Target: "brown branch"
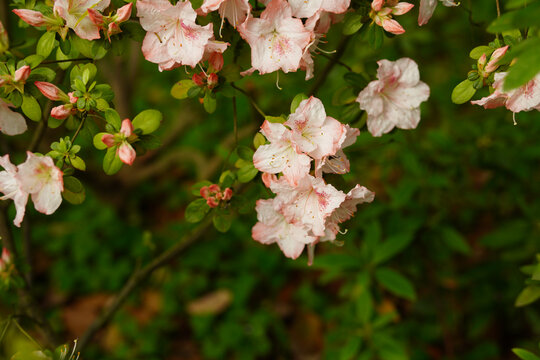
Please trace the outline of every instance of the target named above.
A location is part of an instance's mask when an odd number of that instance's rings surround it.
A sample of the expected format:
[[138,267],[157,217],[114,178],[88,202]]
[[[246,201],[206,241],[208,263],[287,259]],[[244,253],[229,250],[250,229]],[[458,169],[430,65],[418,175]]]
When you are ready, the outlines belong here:
[[119,293],[115,297],[99,318],[94,321],[82,336],[78,344],[78,350],[82,351],[88,344],[96,334],[100,330],[106,326],[111,320],[116,312],[123,304],[131,293],[156,270],[166,265],[175,258],[189,246],[201,237],[211,224],[211,220],[209,216],[207,219],[189,233],[184,236],[181,240],[172,247],[164,252],[143,268],[134,271]]
[[337,47],[335,55],[332,57],[318,77],[316,81],[309,92],[309,95],[315,95],[325,83],[328,77],[336,64],[341,64],[341,58],[345,52],[348,44],[352,36],[347,36],[343,37]]

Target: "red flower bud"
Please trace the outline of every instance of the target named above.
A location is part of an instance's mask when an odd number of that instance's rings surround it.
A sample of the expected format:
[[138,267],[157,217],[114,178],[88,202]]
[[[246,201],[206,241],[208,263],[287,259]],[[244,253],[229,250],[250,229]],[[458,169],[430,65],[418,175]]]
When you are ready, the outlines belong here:
[[219,78],[217,74],[215,73],[210,73],[208,77],[208,84],[209,88],[211,88],[215,87],[218,83],[219,82]]
[[204,84],[204,80],[203,73],[197,73],[192,76],[192,80],[195,84],[199,86],[203,86]]
[[69,97],[61,90],[57,87],[50,83],[37,81],[33,83],[38,87],[38,88],[43,95],[49,99],[55,101],[61,100],[65,100],[67,102],[69,101]]
[[128,4],[123,6],[117,10],[115,23],[119,23],[124,22],[130,19],[132,10],[132,2]]
[[223,68],[224,62],[223,56],[222,53],[218,52],[213,52],[215,53],[212,53],[209,59],[209,65],[217,72],[218,72]]
[[42,13],[38,11],[23,9],[14,9],[13,12],[17,15],[25,22],[32,26],[38,27],[43,26],[46,24],[45,19]]

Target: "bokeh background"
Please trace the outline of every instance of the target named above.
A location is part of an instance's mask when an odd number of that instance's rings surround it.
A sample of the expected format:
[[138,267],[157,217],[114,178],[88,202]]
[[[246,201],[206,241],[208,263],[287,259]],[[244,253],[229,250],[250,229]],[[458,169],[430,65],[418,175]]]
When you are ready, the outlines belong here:
[[[316,59],[315,80],[304,81],[304,73],[280,75],[278,91],[275,74],[245,78],[235,84],[248,92],[268,115],[288,114],[291,100],[298,92],[308,93],[315,87],[329,114],[363,130],[356,144],[347,149],[352,171],[345,176],[327,177],[337,187],[346,191],[358,183],[376,192],[374,203],[360,206],[356,216],[343,226],[348,231],[339,237],[344,246],[317,245],[314,265],[308,268],[306,255],[294,261],[285,258],[276,246],[262,246],[251,239],[251,227],[256,223],[255,210],[236,218],[229,232],[224,235],[209,227],[202,237],[184,250],[170,265],[158,270],[132,295],[110,325],[100,332],[80,358],[109,360],[118,359],[361,359],[402,360],[446,359],[473,360],[514,359],[510,349],[518,346],[536,350],[540,334],[539,304],[518,309],[513,305],[527,278],[519,268],[534,261],[540,247],[540,113],[519,113],[514,127],[511,113],[503,109],[487,110],[467,104],[455,106],[450,99],[452,88],[465,78],[474,61],[467,57],[470,49],[494,40],[484,29],[496,16],[494,0],[464,0],[458,8],[438,7],[430,23],[420,29],[416,23],[417,7],[398,19],[407,30],[404,35],[386,39],[382,48],[374,51],[360,36],[344,40],[340,24],[333,27],[321,48],[330,51],[347,41],[341,61],[354,71],[374,79],[377,60],[410,57],[419,64],[422,80],[431,87],[430,100],[422,105],[422,119],[416,131],[399,130],[375,139],[365,129],[365,119],[355,105],[346,105],[358,92],[343,76],[350,70],[336,63],[323,84],[314,85],[329,62],[323,54]],[[160,74],[156,65],[143,61],[139,43],[131,42],[121,57],[111,54],[97,63],[102,81],[112,85],[116,93],[116,107],[122,117],[130,117],[147,108],[162,110],[165,120],[158,134],[163,146],[137,159],[134,165],[109,178],[101,169],[102,153],[93,149],[90,138],[79,137],[89,169],[80,177],[86,187],[87,199],[81,206],[65,204],[54,215],[45,217],[30,209],[28,233],[32,247],[32,262],[36,272],[34,283],[45,311],[66,342],[79,337],[135,269],[178,241],[193,225],[184,223],[184,208],[195,198],[190,187],[199,180],[217,181],[222,170],[235,167],[228,156],[234,145],[232,99],[218,95],[218,111],[208,116],[197,100],[175,100],[169,90],[178,81],[192,76],[182,68]],[[242,94],[237,94],[240,143],[249,147],[262,120]],[[381,271],[395,270],[409,281],[397,284],[401,294],[389,291],[377,278]],[[30,344],[12,328],[0,350],[5,354]],[[265,194],[259,177],[241,190],[253,208],[255,198]],[[23,150],[29,139],[29,134],[1,142],[2,153]],[[17,299],[13,293],[1,294],[0,314],[8,315]],[[71,132],[59,129],[48,131],[40,152],[47,152],[46,145]],[[239,45],[237,62],[246,70],[249,65],[249,48]],[[34,29],[11,31],[12,42],[37,33]],[[8,27],[15,30],[17,19],[9,13]],[[25,233],[16,231],[17,239],[21,245]],[[32,324],[22,322],[33,335]]]

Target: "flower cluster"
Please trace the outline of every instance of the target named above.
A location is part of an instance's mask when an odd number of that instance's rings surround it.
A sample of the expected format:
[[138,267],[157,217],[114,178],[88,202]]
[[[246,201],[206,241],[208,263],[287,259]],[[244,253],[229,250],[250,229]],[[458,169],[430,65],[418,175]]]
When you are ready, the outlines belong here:
[[120,160],[124,163],[131,166],[136,158],[136,152],[131,145],[129,141],[133,142],[136,138],[134,133],[134,129],[132,123],[129,119],[124,119],[122,122],[121,127],[119,132],[115,134],[108,133],[101,135],[101,142],[106,145],[107,148],[112,148],[116,149],[116,153]]
[[[261,132],[270,143],[259,146],[253,157],[254,166],[263,173],[263,182],[277,195],[273,199],[259,200],[256,207],[259,222],[253,228],[252,235],[254,239],[264,244],[277,243],[286,256],[294,259],[300,256],[306,244],[312,246],[321,241],[334,241],[339,230],[339,224],[351,217],[360,203],[371,202],[374,198],[374,193],[358,185],[347,194],[326,183],[322,177],[325,172],[342,174],[349,171],[348,161],[342,149],[356,141],[359,131],[341,123],[332,117],[327,116],[323,104],[319,99],[312,97],[302,101],[294,113],[283,123],[273,123],[266,120],[261,127]],[[311,161],[314,160],[313,175],[311,173]],[[283,174],[278,178],[279,173]]]
[[366,88],[360,92],[356,101],[360,104],[360,108],[368,113],[367,126],[370,133],[374,136],[380,136],[391,131],[395,127],[403,129],[415,129],[420,121],[420,104],[428,99],[430,92],[429,86],[420,80],[418,66],[412,59],[402,58],[394,62],[386,60],[377,61],[379,66],[377,73],[378,80],[370,82]]
[[62,202],[63,180],[63,174],[61,170],[56,167],[51,157],[47,156],[39,156],[27,151],[27,158],[25,162],[17,166],[12,164],[8,154],[0,158],[0,166],[5,170],[0,172],[0,192],[4,194],[0,200],[10,199],[14,201],[16,210],[16,216],[14,220],[14,224],[19,227],[23,219],[28,198],[30,195],[36,210],[47,215],[54,213],[58,208]]
[[399,2],[396,0],[372,0],[370,16],[377,25],[381,26],[385,30],[393,34],[398,35],[403,34],[405,30],[397,21],[392,18],[392,15],[399,16],[408,12],[415,6],[412,4],[404,2]]
[[[0,98],[0,132],[10,136],[17,135],[24,133],[27,129],[26,121],[22,115],[11,110],[9,103]],[[24,86],[31,72],[30,66],[26,65],[20,67],[12,73],[7,73],[0,75],[0,91],[2,92],[2,96],[8,96],[15,90],[22,94],[24,93]],[[0,30],[2,27],[0,23]]]
[[233,193],[232,189],[228,188],[222,191],[221,190],[220,186],[216,184],[211,185],[202,187],[200,190],[200,194],[206,201],[206,202],[210,208],[215,208],[219,206],[220,202],[225,202],[229,201],[232,197]]
[[100,30],[102,30],[109,40],[111,35],[117,34],[121,32],[119,24],[126,21],[130,18],[132,9],[132,3],[128,4],[118,9],[116,14],[103,16],[102,12],[110,6],[110,0],[54,0],[53,12],[51,16],[46,16],[39,11],[24,9],[16,9],[12,11],[29,25],[37,27],[45,27],[51,31],[57,31],[64,40],[70,28],[82,39],[91,40],[95,40],[100,38]]

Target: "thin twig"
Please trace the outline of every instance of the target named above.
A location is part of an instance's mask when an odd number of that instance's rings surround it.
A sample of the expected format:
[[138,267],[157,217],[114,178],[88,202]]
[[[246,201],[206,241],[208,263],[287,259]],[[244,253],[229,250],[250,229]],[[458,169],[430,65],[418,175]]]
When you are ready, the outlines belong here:
[[238,125],[237,106],[236,97],[234,96],[232,97],[233,109],[233,128],[235,139],[235,147],[238,147]]
[[353,72],[353,69],[349,66],[343,62],[339,60],[337,60],[333,58],[329,55],[325,53],[322,52],[318,54],[332,61],[334,61],[338,64],[346,68],[349,72]]
[[76,59],[68,59],[56,60],[52,60],[44,61],[40,63],[40,66],[43,65],[60,63],[69,62],[76,62],[89,61],[93,61],[93,59],[89,58],[78,58]]
[[324,84],[333,69],[335,65],[339,63],[341,58],[343,55],[351,38],[350,35],[342,38],[336,50],[335,54],[332,58],[327,64],[313,85],[309,93],[311,95],[315,95]]
[[241,88],[237,86],[233,83],[231,83],[231,86],[246,96],[246,97],[250,102],[253,107],[262,117],[266,117],[266,115],[262,110],[257,104],[251,95]]
[[107,308],[103,311],[102,315],[93,322],[82,336],[79,343],[79,350],[82,351],[89,343],[99,330],[105,327],[110,322],[114,315],[134,290],[157,269],[166,265],[175,258],[190,245],[200,238],[210,226],[211,222],[210,216],[208,219],[200,224],[200,225],[187,234],[177,243],[172,247],[164,252],[143,268],[135,270],[119,293],[115,297]]

